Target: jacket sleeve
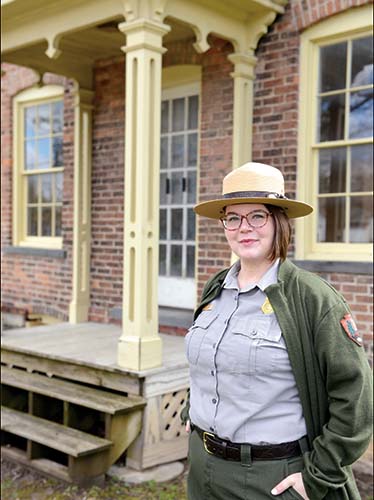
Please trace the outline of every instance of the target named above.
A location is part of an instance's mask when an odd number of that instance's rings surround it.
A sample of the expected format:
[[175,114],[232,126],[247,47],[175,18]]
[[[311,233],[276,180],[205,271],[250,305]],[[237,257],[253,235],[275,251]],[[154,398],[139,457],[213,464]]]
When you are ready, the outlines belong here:
[[329,404],[329,418],[320,435],[315,438],[312,451],[305,454],[305,469],[303,473],[304,484],[309,497],[314,500],[323,499],[329,490],[335,490],[344,486],[349,476],[349,471],[346,467],[356,461],[366,450],[370,442],[372,419],[372,383],[371,372],[364,348],[351,339],[340,322],[350,312],[347,305],[343,301],[332,306],[326,314],[320,319],[315,332],[315,348],[323,378],[326,383],[326,387]]

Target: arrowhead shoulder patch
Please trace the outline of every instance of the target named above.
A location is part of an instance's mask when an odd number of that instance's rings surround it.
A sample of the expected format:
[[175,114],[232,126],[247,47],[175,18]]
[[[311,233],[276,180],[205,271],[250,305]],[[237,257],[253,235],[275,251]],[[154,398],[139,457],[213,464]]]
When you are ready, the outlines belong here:
[[340,322],[345,332],[349,338],[357,344],[357,345],[362,346],[362,338],[361,338],[356,325],[353,319],[351,314],[346,314]]

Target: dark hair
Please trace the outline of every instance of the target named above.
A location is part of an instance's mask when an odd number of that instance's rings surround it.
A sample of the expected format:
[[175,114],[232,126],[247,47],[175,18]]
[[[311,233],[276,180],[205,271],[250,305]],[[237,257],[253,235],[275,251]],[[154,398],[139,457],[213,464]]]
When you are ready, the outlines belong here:
[[273,245],[271,252],[269,257],[272,262],[278,258],[283,261],[287,258],[287,253],[291,238],[291,233],[292,231],[289,219],[284,210],[280,207],[275,206],[271,205],[266,205],[269,210],[272,214],[274,220],[275,230]]

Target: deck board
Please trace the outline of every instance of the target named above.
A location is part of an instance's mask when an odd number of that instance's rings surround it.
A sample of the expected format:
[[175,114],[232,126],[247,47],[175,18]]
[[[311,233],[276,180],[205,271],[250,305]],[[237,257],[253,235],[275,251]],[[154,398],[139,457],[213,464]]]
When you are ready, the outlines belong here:
[[163,363],[161,367],[139,372],[120,367],[117,363],[117,344],[122,331],[120,326],[95,323],[82,323],[75,325],[67,323],[58,323],[60,324],[47,325],[25,328],[6,330],[2,332],[1,344],[3,348],[14,350],[20,353],[38,355],[57,360],[71,362],[118,373],[126,373],[141,377],[155,375],[180,369],[184,370],[188,367],[184,349],[184,338],[182,337],[160,334],[163,344]]

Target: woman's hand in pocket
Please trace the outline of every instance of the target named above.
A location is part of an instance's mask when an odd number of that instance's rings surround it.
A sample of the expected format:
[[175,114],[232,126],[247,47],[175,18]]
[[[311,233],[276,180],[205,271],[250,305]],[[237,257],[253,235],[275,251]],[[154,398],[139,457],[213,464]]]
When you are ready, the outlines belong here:
[[294,488],[295,491],[305,500],[310,500],[306,493],[302,477],[302,474],[299,472],[290,475],[283,480],[274,487],[270,492],[274,495],[278,495],[290,488]]
[[190,420],[187,420],[186,424],[185,429],[187,433],[190,433],[191,429],[191,425]]

